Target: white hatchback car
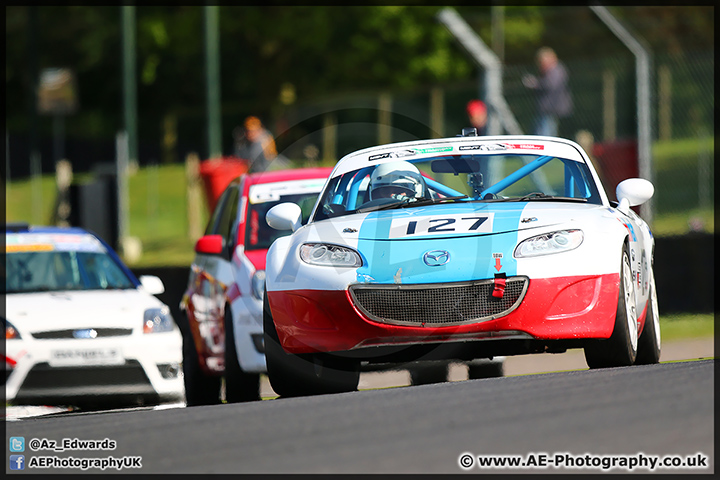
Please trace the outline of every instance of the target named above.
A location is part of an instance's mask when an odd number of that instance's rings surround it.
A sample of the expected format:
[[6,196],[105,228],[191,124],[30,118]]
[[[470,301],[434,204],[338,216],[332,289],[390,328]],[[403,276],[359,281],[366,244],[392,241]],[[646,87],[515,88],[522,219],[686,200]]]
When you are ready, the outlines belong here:
[[17,225],[6,227],[5,283],[6,299],[5,329],[6,401],[15,404],[73,405],[83,407],[99,407],[135,404],[153,404],[165,401],[181,401],[184,395],[183,379],[180,373],[182,358],[182,338],[167,306],[154,296],[165,289],[159,278],[151,276],[136,278],[115,253],[102,239],[80,228],[34,227]]

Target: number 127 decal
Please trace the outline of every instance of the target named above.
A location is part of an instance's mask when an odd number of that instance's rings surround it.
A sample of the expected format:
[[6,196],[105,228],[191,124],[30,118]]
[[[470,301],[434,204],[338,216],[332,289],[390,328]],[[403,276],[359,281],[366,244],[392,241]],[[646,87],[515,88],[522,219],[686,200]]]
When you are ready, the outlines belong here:
[[434,217],[406,218],[393,218],[391,225],[389,235],[390,238],[406,237],[423,235],[462,234],[471,233],[488,233],[492,231],[493,217],[494,214],[479,214],[465,213],[463,214],[451,214]]

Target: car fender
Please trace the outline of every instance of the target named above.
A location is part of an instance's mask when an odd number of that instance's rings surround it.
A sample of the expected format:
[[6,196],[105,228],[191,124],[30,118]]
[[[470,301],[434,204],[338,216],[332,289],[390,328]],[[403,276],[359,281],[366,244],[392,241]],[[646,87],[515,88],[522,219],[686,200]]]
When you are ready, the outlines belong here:
[[269,290],[272,290],[286,262],[288,253],[290,250],[291,243],[294,235],[290,235],[284,237],[278,238],[271,246],[268,251],[266,263],[266,285]]

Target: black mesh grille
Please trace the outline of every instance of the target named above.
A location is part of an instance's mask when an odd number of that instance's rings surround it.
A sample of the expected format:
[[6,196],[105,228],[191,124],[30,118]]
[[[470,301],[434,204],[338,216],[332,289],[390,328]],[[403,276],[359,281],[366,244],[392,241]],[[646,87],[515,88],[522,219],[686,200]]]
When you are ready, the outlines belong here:
[[521,302],[527,289],[528,279],[524,277],[511,277],[507,279],[503,297],[499,298],[493,297],[494,280],[439,285],[434,284],[414,285],[358,285],[350,287],[350,292],[356,306],[371,319],[388,324],[411,325],[444,326],[478,322],[506,315],[517,307]]
[[149,386],[150,382],[141,365],[135,360],[128,360],[125,365],[111,366],[61,367],[52,367],[46,363],[39,363],[31,369],[22,385],[22,389],[57,389],[81,387],[130,386],[145,385]]
[[38,332],[32,334],[33,338],[40,339],[70,339],[77,338],[72,334],[77,330],[95,330],[96,336],[91,338],[94,338],[120,336],[126,336],[132,334],[132,329],[128,328],[97,328],[93,329],[70,329],[50,331]]

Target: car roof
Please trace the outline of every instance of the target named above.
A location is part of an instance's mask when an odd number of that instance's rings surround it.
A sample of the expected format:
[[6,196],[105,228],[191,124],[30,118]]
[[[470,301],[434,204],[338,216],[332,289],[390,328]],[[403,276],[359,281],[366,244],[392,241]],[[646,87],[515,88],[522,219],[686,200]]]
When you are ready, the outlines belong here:
[[82,228],[78,227],[43,226],[31,225],[27,223],[17,222],[19,223],[9,223],[5,224],[5,232],[8,233],[26,234],[45,233],[54,233],[77,234],[88,234],[96,237],[98,236]]
[[5,229],[6,235],[11,234],[43,234],[88,235],[92,236],[100,242],[106,250],[106,253],[115,260],[123,271],[128,275],[133,284],[137,287],[140,283],[136,276],[122,260],[114,249],[101,237],[93,232],[80,227],[36,226],[21,222],[9,223],[5,224]]
[[557,156],[582,162],[589,163],[587,155],[577,143],[564,138],[529,135],[502,135],[498,136],[462,136],[434,139],[416,140],[375,146],[359,150],[346,155],[339,160],[332,174],[333,177],[366,166],[401,160],[408,160],[435,157],[445,155],[472,154],[483,154],[488,155],[500,153],[529,154],[540,154]]
[[246,176],[250,184],[260,184],[280,182],[284,181],[301,180],[315,178],[327,178],[332,171],[334,167],[310,167],[306,168],[302,168],[261,172],[253,173]]

